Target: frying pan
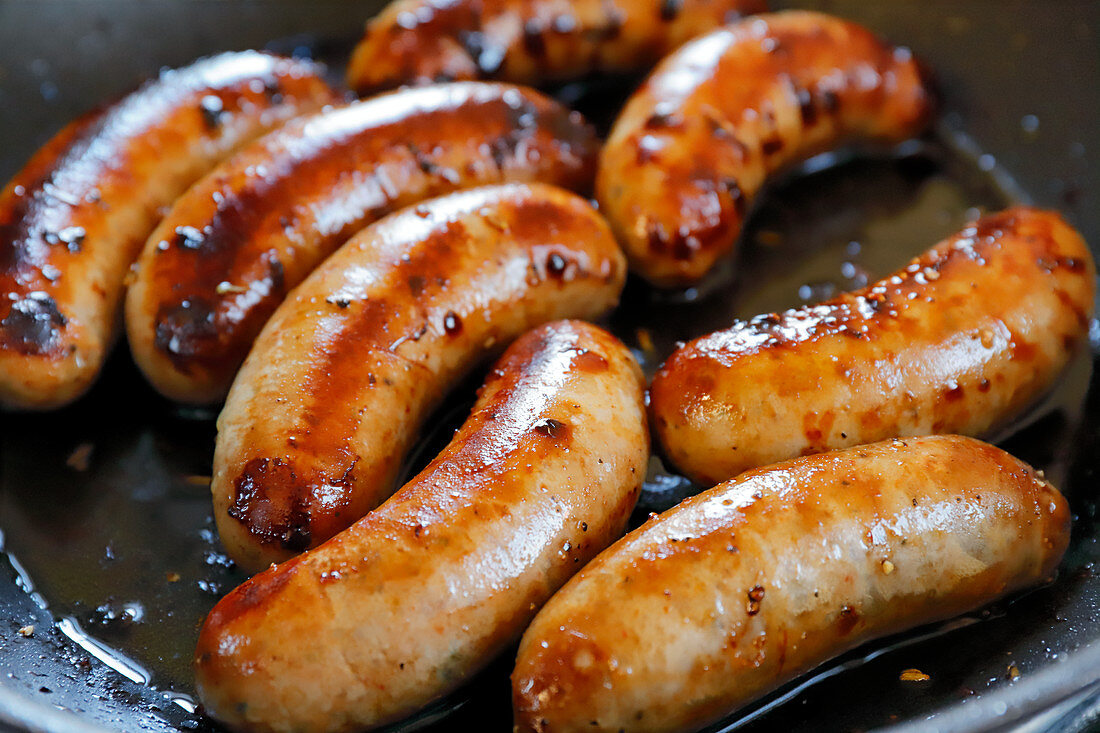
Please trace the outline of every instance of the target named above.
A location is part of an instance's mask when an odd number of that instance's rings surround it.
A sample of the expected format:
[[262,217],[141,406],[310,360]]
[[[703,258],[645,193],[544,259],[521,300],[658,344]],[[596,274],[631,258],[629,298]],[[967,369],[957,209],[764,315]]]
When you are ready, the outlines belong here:
[[[202,619],[213,603],[243,577],[221,552],[212,526],[207,486],[214,433],[212,411],[180,409],[155,395],[142,381],[122,346],[89,396],[66,410],[44,415],[0,413],[0,679],[0,731],[218,730],[192,710],[189,657]],[[674,342],[755,313],[801,304],[890,271],[980,211],[1021,200],[1062,210],[1096,248],[1100,240],[1100,4],[1089,0],[1050,2],[809,0],[772,5],[811,7],[851,18],[916,51],[937,70],[945,101],[940,123],[927,138],[897,148],[819,159],[770,189],[747,227],[739,277],[728,272],[709,290],[662,296],[633,281],[610,325],[652,370]],[[1100,463],[1100,393],[1092,384],[1100,331],[1094,322],[1090,344],[1043,406],[998,440],[1002,446],[1045,470],[1069,496],[1075,516],[1072,545],[1055,583],[972,615],[879,642],[849,653],[716,726],[712,730],[862,730],[896,725],[901,730],[1087,730],[1100,718],[1100,539],[1095,488]],[[340,67],[366,18],[382,4],[349,0],[236,2],[82,2],[0,2],[0,179],[5,180],[67,120],[101,102],[118,97],[158,70],[221,50],[260,47],[318,57]],[[508,654],[470,685],[400,728],[509,730]],[[556,92],[604,124],[634,80],[613,79],[566,86]],[[661,510],[697,488],[654,463],[638,514]],[[477,374],[442,411],[408,470],[430,458],[471,402]],[[916,667],[932,676],[926,683],[899,682],[900,670]]]

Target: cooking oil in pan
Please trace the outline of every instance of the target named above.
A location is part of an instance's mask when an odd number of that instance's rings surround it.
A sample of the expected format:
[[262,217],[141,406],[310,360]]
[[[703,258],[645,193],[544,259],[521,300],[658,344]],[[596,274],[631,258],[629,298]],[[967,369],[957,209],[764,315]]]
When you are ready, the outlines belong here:
[[[88,397],[60,413],[17,416],[18,430],[4,430],[0,485],[0,524],[5,534],[4,548],[61,633],[116,674],[112,686],[157,689],[160,699],[177,705],[169,727],[195,728],[209,725],[193,714],[191,656],[202,620],[218,598],[244,579],[219,547],[210,514],[209,476],[214,438],[213,412],[181,412],[149,391],[124,353],[113,357],[102,379]],[[983,212],[998,210],[1017,198],[973,158],[949,145],[942,134],[891,149],[819,158],[772,186],[761,198],[744,233],[739,255],[700,286],[676,292],[658,292],[632,279],[609,323],[651,374],[677,343],[727,325],[734,319],[811,303],[880,278]],[[885,660],[921,657],[942,638],[955,639],[961,623],[983,628],[980,614],[862,650],[786,689],[741,716],[742,727],[763,729],[798,722],[800,702],[837,683],[874,689]],[[1092,363],[1086,354],[1032,429],[1041,439],[1024,441],[1017,451],[1055,477],[1064,474]],[[447,727],[466,716],[505,731],[510,725],[506,658],[462,692],[438,705],[421,723],[451,712]],[[442,409],[406,467],[410,476],[444,445],[471,403],[476,376]],[[655,457],[633,523],[701,489],[667,470]],[[983,688],[970,669],[952,673],[967,690]],[[896,707],[900,714],[921,709],[920,689]],[[1040,592],[985,616],[1008,618]],[[1052,621],[1029,608],[1027,623],[1041,629]]]

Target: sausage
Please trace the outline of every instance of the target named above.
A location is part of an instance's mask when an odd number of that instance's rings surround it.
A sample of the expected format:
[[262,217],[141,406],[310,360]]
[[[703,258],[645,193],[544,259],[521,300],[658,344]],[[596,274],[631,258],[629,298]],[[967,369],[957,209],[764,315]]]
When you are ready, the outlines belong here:
[[155,388],[172,399],[190,403],[212,403],[222,399],[254,339],[287,292],[356,231],[389,212],[432,196],[487,183],[540,180],[580,190],[591,187],[597,145],[593,130],[578,116],[542,94],[512,86],[472,82],[397,92],[289,124],[234,156],[182,196],[147,242],[126,301],[126,327],[134,358]]
[[689,39],[746,14],[766,11],[766,0],[460,0],[444,3],[433,0],[396,0],[367,23],[365,35],[353,52],[347,75],[349,86],[363,94],[407,84],[420,84],[443,80],[490,78],[526,84],[564,81],[602,72],[621,73],[642,72]]
[[562,733],[569,731],[684,731],[698,729],[835,656],[866,641],[973,610],[1001,596],[1049,579],[1067,548],[1071,518],[1063,496],[1029,466],[991,445],[956,435],[891,441],[802,458],[747,473],[690,499],[650,521],[605,551],[573,578],[542,609],[522,638],[512,679],[517,732]]
[[852,139],[899,141],[921,132],[933,114],[933,96],[923,71],[907,49],[888,46],[859,25],[815,12],[793,11],[751,17],[691,41],[661,63],[628,102],[614,124],[600,158],[596,196],[629,258],[632,270],[658,286],[684,285],[699,279],[734,248],[753,199],[772,173]]
[[685,474],[708,486],[747,469],[791,457],[893,437],[955,432],[981,437],[1006,426],[1046,393],[1086,336],[1095,293],[1095,265],[1084,240],[1055,213],[1020,206],[981,219],[942,242],[894,274],[866,288],[818,305],[757,317],[692,341],[674,352],[656,374],[650,391],[654,429],[668,458]]
[[470,416],[441,454],[388,501],[321,547],[257,575],[216,605],[202,629],[195,655],[198,692],[206,711],[235,727],[261,731],[344,731],[372,727],[403,718],[462,684],[518,637],[535,612],[576,570],[621,535],[639,493],[648,459],[642,374],[628,350],[606,331],[585,323],[564,321],[541,326],[518,339],[493,369]]
[[235,381],[219,419],[212,486],[216,524],[228,553],[245,569],[257,569],[317,545],[355,521],[391,494],[403,459],[424,420],[453,383],[486,356],[535,325],[563,317],[595,318],[615,306],[625,278],[625,262],[605,223],[586,201],[563,190],[541,184],[512,184],[452,194],[391,215],[355,236],[298,287],[268,322]]
[[209,57],[183,69],[166,71],[114,105],[86,115],[71,123],[40,149],[0,193],[0,404],[22,409],[51,409],[73,401],[92,385],[115,338],[125,275],[166,205],[234,149],[293,116],[317,110],[337,99],[313,63],[244,51]]

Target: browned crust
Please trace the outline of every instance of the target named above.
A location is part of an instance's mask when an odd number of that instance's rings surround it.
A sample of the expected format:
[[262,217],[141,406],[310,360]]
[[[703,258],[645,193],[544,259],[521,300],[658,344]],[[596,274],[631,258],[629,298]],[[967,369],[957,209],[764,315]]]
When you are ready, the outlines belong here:
[[698,339],[677,350],[659,370],[650,389],[654,429],[671,462],[700,481],[713,483],[749,468],[798,455],[904,435],[955,432],[979,436],[1002,427],[1046,391],[1084,339],[1095,296],[1095,266],[1085,242],[1057,213],[1019,206],[985,218],[938,244],[901,270],[865,288],[816,306],[761,316]]
[[683,285],[699,279],[734,248],[754,197],[773,172],[850,140],[899,141],[919,133],[931,118],[934,103],[924,70],[907,50],[890,46],[859,25],[820,13],[791,11],[754,16],[691,41],[663,62],[625,105],[602,152],[596,194],[630,260],[632,269],[658,286]]

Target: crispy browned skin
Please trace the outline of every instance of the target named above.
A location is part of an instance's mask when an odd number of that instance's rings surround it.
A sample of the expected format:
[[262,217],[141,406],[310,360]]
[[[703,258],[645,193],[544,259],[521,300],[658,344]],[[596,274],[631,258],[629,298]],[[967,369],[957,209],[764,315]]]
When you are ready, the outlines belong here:
[[581,191],[591,187],[597,142],[591,128],[575,113],[537,92],[508,85],[469,82],[398,92],[293,122],[227,160],[180,198],[147,242],[126,301],[127,332],[135,360],[159,392],[182,402],[209,403],[223,399],[253,340],[288,291],[355,232],[389,212],[424,199],[463,188],[505,181],[545,181]]
[[667,456],[681,471],[707,485],[730,477],[746,469],[800,455],[899,436],[955,432],[978,436],[1003,427],[1045,393],[1085,338],[1094,300],[1096,269],[1084,240],[1055,213],[1020,206],[982,219],[939,244],[889,278],[817,306],[760,316],[698,339],[675,351],[658,372],[650,389],[654,429]]
[[256,569],[322,543],[375,507],[393,491],[398,470],[423,421],[455,381],[475,365],[531,327],[561,317],[596,318],[615,305],[625,277],[625,262],[604,221],[583,199],[564,190],[539,184],[480,188],[427,202],[386,218],[357,235],[298,287],[268,322],[236,380],[219,420],[213,479],[214,512],[222,542],[242,567]]
[[261,731],[354,731],[403,718],[463,683],[517,638],[537,610],[577,569],[621,535],[638,494],[649,458],[641,373],[629,352],[615,337],[590,324],[565,321],[542,326],[518,339],[493,369],[471,414],[445,450],[391,499],[321,547],[253,578],[221,601],[206,620],[195,655],[198,691],[206,711],[235,727]]
[[735,246],[751,202],[772,172],[852,139],[899,141],[918,133],[930,119],[933,103],[920,69],[906,49],[894,49],[854,23],[813,12],[793,11],[751,17],[690,42],[664,61],[626,104],[602,151],[597,179],[597,197],[635,271],[658,286],[681,285],[698,279]]
[[295,115],[314,111],[337,100],[312,63],[252,52],[220,54],[179,70],[167,71],[116,104],[78,119],[60,132],[36,154],[0,193],[0,404],[29,409],[56,408],[78,397],[92,384],[115,337],[125,274],[162,212],[189,185],[237,147]]
[[891,441],[798,459],[747,473],[693,498],[645,524],[597,557],[548,602],[523,636],[512,680],[517,732],[562,733],[569,731],[685,731],[697,729],[831,658],[866,641],[972,610],[1008,593],[1049,579],[1068,545],[1071,518],[1064,497],[1030,467],[993,446],[956,435]]
[[348,84],[362,94],[401,85],[446,80],[489,78],[528,84],[574,79],[601,72],[642,72],[689,39],[748,14],[766,11],[765,0],[396,0],[366,24],[366,33],[353,54],[348,71]]

